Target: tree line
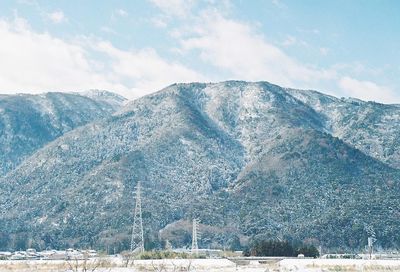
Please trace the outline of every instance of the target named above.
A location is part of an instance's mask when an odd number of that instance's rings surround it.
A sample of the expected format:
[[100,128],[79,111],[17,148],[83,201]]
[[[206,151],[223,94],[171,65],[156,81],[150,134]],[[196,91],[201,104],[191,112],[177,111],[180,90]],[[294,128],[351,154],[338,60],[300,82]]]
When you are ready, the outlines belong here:
[[287,241],[271,240],[258,240],[250,243],[249,247],[245,249],[243,254],[246,256],[274,256],[295,257],[302,253],[306,257],[313,257],[315,258],[319,256],[319,252],[316,247],[312,245],[298,244],[292,244]]

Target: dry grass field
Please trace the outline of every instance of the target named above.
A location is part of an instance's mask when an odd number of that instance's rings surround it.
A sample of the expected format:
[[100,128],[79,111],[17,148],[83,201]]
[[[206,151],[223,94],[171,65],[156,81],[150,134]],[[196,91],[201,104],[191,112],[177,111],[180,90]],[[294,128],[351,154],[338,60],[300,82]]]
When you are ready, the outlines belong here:
[[236,271],[243,272],[270,272],[274,271],[279,272],[300,271],[321,272],[336,271],[351,272],[400,271],[400,260],[361,260],[299,259],[287,259],[277,262],[266,262],[253,260],[236,264],[226,259],[175,259],[153,260],[135,260],[127,264],[122,258],[116,257],[93,258],[87,261],[82,260],[78,261],[47,260],[17,261],[0,261],[0,272],[32,272],[36,271],[41,272],[137,272],[145,272],[149,271],[156,272],[187,272],[191,271],[196,272],[232,272]]

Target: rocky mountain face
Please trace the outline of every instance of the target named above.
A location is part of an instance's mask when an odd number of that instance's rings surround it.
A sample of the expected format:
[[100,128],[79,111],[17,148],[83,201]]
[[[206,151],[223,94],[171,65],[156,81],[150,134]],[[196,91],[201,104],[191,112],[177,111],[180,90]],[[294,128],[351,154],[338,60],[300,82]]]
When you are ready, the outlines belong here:
[[95,120],[107,117],[121,107],[125,99],[114,94],[100,91],[91,91],[84,94],[52,93],[47,93],[39,95],[30,95],[26,94],[12,95],[0,95],[0,176],[2,176],[14,168],[27,157],[48,143],[69,131],[79,126],[86,124]]
[[330,248],[358,249],[365,246],[367,237],[374,235],[382,247],[399,246],[400,188],[398,121],[399,106],[335,98],[315,92],[286,89],[264,82],[253,83],[230,81],[213,84],[175,84],[159,92],[131,102],[113,115],[77,128],[52,141],[24,161],[0,180],[0,248],[14,248],[32,246],[43,248],[49,246],[63,248],[71,246],[128,249],[134,206],[134,189],[138,181],[142,181],[143,215],[147,246],[156,246],[166,234],[174,247],[188,245],[191,237],[186,223],[195,216],[201,220],[202,237],[199,245],[217,247],[237,245],[238,241],[244,244],[251,236],[305,241]]

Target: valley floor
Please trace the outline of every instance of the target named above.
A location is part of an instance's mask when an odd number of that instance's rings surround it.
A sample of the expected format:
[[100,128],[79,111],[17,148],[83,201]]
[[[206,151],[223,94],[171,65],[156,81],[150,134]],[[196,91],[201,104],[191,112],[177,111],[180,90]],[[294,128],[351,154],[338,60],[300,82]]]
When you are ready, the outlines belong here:
[[195,259],[197,260],[183,259],[153,260],[135,260],[126,267],[126,262],[118,257],[90,259],[86,264],[84,261],[72,261],[68,262],[62,260],[0,261],[0,271],[27,272],[37,271],[40,272],[76,272],[80,271],[115,272],[146,272],[144,271],[165,272],[191,271],[202,272],[232,272],[236,271],[245,272],[256,272],[275,271],[279,272],[294,271],[310,272],[335,271],[400,271],[400,260],[365,260],[343,259],[290,259],[262,261],[253,260],[247,261],[243,261],[236,263],[226,259]]

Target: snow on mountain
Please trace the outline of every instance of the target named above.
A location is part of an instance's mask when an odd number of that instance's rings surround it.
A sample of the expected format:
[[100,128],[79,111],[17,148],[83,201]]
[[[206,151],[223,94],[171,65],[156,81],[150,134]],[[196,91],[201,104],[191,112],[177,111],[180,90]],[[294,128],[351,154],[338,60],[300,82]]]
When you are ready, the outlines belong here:
[[41,147],[67,132],[77,127],[88,123],[95,120],[109,116],[114,112],[119,109],[125,100],[121,97],[103,91],[102,95],[92,95],[83,96],[78,94],[58,93],[48,93],[37,95],[22,94],[12,95],[4,95],[0,96],[0,176],[13,169],[25,158]]
[[[197,83],[172,85],[158,92],[130,102],[115,114],[74,129],[44,146],[0,180],[0,228],[4,239],[0,241],[1,248],[15,248],[17,241],[34,241],[35,246],[116,248],[122,250],[129,247],[135,186],[140,179],[143,187],[143,214],[147,243],[156,246],[160,244],[158,233],[168,226],[178,226],[194,217],[200,218],[204,230],[200,246],[230,246],[227,241],[236,241],[240,238],[261,237],[308,241],[331,248],[363,248],[369,230],[374,229],[380,247],[391,247],[400,244],[397,234],[399,230],[400,170],[394,167],[400,162],[395,155],[383,157],[373,154],[367,146],[371,138],[377,149],[387,150],[386,142],[389,138],[396,155],[399,143],[396,139],[397,106],[339,99],[319,93],[287,89],[265,82],[228,81],[210,84]],[[184,237],[190,235],[183,229],[175,229],[181,238],[170,242],[175,246],[186,246]]]
[[325,127],[332,135],[341,139],[351,145],[362,151],[366,154],[384,162],[395,168],[400,168],[400,149],[398,148],[400,141],[400,105],[393,104],[388,105],[372,102],[366,102],[361,100],[350,98],[345,98],[339,99],[315,92],[294,90],[289,90],[289,93],[311,107],[325,119]]

